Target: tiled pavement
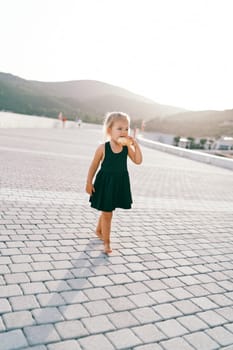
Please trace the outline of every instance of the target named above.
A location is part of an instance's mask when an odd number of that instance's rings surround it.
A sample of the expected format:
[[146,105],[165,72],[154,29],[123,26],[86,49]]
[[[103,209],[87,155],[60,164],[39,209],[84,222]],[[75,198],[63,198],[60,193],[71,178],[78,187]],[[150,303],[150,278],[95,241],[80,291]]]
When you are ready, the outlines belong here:
[[89,207],[88,198],[84,191],[87,170],[97,144],[102,138],[102,130],[85,126],[81,129],[4,129],[0,130],[0,286],[0,350],[23,349],[46,350],[101,350],[124,349],[149,350],[192,350],[233,349],[233,177],[231,171],[143,148],[144,162],[141,166],[129,164],[134,202],[134,207],[131,211],[117,210],[113,219],[112,237],[113,255],[107,258],[102,252],[102,244],[94,235],[97,212]]

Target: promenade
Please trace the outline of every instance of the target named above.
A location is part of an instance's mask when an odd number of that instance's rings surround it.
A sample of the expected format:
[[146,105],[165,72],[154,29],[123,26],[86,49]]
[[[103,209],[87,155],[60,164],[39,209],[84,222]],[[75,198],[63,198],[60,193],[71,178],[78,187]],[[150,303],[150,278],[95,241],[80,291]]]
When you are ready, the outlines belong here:
[[144,164],[138,166],[129,161],[129,168],[134,203],[131,211],[117,209],[113,216],[112,237],[113,253],[108,257],[103,254],[102,242],[94,235],[98,213],[88,205],[88,196],[84,191],[87,171],[97,145],[103,140],[102,129],[84,124],[82,128],[59,129],[0,129],[0,339],[0,350],[24,349],[29,350],[192,350],[233,349],[233,180],[232,171],[143,147]]

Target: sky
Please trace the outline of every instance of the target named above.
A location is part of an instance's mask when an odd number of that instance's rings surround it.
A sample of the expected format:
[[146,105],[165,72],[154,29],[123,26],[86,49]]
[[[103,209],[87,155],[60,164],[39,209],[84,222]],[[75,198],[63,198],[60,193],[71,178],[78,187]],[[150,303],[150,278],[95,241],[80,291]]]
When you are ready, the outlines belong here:
[[19,0],[0,0],[0,41],[1,45],[0,62],[0,72],[10,73],[25,79],[44,81],[63,81],[87,79],[100,81],[121,87],[149,98],[158,103],[194,110],[216,110],[233,109],[233,46],[232,41],[233,27],[232,14],[233,0]]

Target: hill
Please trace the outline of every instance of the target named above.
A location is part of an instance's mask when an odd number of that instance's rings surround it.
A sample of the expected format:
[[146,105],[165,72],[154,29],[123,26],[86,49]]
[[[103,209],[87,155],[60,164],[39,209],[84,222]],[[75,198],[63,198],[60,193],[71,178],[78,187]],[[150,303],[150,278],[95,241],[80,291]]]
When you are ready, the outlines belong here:
[[104,115],[108,112],[114,110],[122,110],[129,113],[134,123],[152,119],[157,116],[161,116],[168,115],[183,111],[183,109],[175,107],[162,105],[158,104],[153,101],[122,88],[101,82],[89,80],[83,80],[63,82],[43,82],[26,80],[7,73],[0,73],[0,110],[10,111],[24,114],[48,116],[56,119],[60,111],[69,118],[73,120],[77,115],[86,122],[102,122]]
[[121,110],[128,113],[132,119],[132,126],[140,126],[142,120],[146,121],[146,130],[181,136],[192,137],[217,137],[222,135],[233,136],[233,110],[217,111],[201,111],[195,112],[172,106],[162,105],[155,102],[149,99],[122,88],[98,81],[90,80],[83,80],[59,82],[43,82],[26,80],[8,73],[0,73],[0,110],[10,111],[23,114],[44,116],[56,118],[61,111],[68,119],[73,120],[77,116],[86,122],[102,123],[103,117],[107,112],[114,110]]
[[217,138],[222,135],[229,136],[233,136],[233,108],[232,110],[218,111],[201,111],[178,113],[171,116],[157,117],[149,121],[146,125],[146,129],[155,131],[163,133],[172,134],[189,137],[210,137]]

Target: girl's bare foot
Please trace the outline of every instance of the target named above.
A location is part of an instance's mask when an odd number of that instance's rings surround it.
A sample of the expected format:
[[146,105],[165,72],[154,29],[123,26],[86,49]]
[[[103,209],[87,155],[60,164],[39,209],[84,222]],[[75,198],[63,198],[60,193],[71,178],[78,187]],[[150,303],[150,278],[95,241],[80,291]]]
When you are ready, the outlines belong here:
[[112,250],[109,243],[104,243],[104,253],[108,255],[108,254],[112,253]]

